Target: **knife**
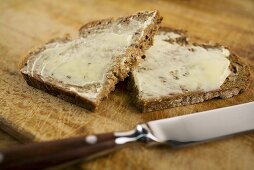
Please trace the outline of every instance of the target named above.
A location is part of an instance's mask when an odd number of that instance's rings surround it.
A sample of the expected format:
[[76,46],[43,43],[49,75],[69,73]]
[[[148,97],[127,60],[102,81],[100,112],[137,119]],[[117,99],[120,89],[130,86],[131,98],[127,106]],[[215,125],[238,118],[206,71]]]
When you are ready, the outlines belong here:
[[74,162],[91,158],[108,152],[130,143],[141,142],[148,144],[168,144],[173,147],[180,147],[212,140],[240,133],[254,130],[254,102],[207,111],[187,115],[152,121],[137,125],[135,129],[123,132],[116,132],[78,137],[52,141],[27,144],[0,151],[0,170],[9,169],[27,169],[43,169],[47,168],[68,162]]

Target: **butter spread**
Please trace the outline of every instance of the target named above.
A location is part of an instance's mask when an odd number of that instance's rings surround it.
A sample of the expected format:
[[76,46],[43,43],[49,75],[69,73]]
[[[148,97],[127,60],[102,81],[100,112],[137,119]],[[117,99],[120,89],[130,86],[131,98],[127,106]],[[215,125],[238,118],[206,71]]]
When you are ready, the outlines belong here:
[[139,92],[141,98],[159,98],[170,95],[179,94],[190,91],[207,91],[219,89],[227,77],[230,73],[229,65],[231,64],[228,58],[230,54],[228,50],[222,47],[214,48],[204,48],[200,46],[188,45],[181,45],[177,43],[170,43],[164,40],[175,39],[181,37],[181,35],[170,32],[169,33],[161,32],[154,37],[154,45],[145,52],[146,57],[137,67],[133,72],[134,80]]
[[120,64],[126,60],[124,56],[126,50],[133,42],[133,35],[137,32],[142,32],[139,36],[140,39],[145,28],[150,25],[155,14],[145,19],[145,21],[134,19],[136,18],[130,18],[130,22],[128,24],[119,22],[111,23],[111,26],[100,29],[95,33],[89,35],[83,38],[82,37],[66,42],[55,42],[46,45],[44,50],[29,58],[26,66],[21,69],[22,72],[31,76],[39,76],[44,81],[56,80],[61,87],[68,87],[70,91],[72,91],[84,97],[85,97],[95,101],[107,78],[107,74],[113,67],[116,63],[116,58],[122,57],[120,60]]

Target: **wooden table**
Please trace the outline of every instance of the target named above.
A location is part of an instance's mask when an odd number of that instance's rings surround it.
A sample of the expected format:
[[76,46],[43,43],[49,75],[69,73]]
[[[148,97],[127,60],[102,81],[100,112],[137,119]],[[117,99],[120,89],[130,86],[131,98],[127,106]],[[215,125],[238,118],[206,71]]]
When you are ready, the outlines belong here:
[[[76,1],[44,0],[40,1],[28,0],[24,1],[16,0],[10,0],[0,2],[0,126],[6,132],[0,132],[0,149],[20,144],[6,133],[7,132],[20,141],[26,142],[31,141],[38,141],[117,130],[126,130],[134,127],[136,123],[185,114],[253,101],[254,97],[253,81],[254,69],[254,0],[226,0],[217,2],[212,0],[157,1],[153,0],[147,1],[116,1],[112,0],[96,1],[89,0],[85,1],[80,0]],[[188,34],[193,41],[210,41],[217,42],[229,47],[241,57],[243,61],[250,65],[251,73],[251,86],[247,92],[233,98],[225,100],[216,99],[199,104],[149,113],[141,114],[131,102],[131,98],[127,93],[123,84],[118,85],[115,92],[111,93],[108,99],[103,101],[98,112],[93,113],[28,86],[21,77],[17,68],[20,57],[33,47],[40,45],[53,37],[62,36],[69,32],[71,36],[76,37],[78,28],[86,22],[98,19],[128,15],[140,10],[152,10],[157,8],[164,17],[163,25],[189,30]],[[212,169],[254,169],[254,132],[219,141],[176,150],[163,146],[148,148],[142,145],[135,145],[95,160],[68,167],[65,169],[152,169]]]

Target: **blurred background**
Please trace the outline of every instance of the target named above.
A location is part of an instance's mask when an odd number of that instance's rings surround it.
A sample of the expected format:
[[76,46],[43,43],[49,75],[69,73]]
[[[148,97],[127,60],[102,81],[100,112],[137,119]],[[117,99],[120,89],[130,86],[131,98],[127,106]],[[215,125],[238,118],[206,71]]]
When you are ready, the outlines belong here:
[[[62,36],[66,33],[70,33],[72,36],[76,36],[78,28],[87,22],[98,19],[121,16],[132,14],[138,11],[147,10],[159,10],[161,14],[164,18],[162,24],[164,25],[187,30],[189,35],[197,39],[202,39],[208,41],[214,41],[233,48],[237,50],[245,48],[245,52],[251,52],[254,47],[253,39],[254,27],[254,0],[137,0],[127,0],[123,1],[111,0],[47,0],[2,0],[0,4],[0,36],[2,40],[0,48],[4,50],[4,47],[9,45],[14,46],[18,45],[24,48],[13,49],[11,53],[24,52],[36,45],[46,41],[52,37]],[[20,49],[23,51],[16,51]]]
[[[252,74],[254,71],[254,0],[126,0],[122,1],[112,0],[1,0],[0,5],[0,79],[4,74],[7,77],[18,76],[17,66],[21,56],[26,53],[30,49],[43,43],[54,37],[61,37],[68,33],[73,37],[77,37],[78,29],[84,24],[93,20],[129,15],[144,10],[159,10],[163,18],[162,25],[185,30],[192,41],[203,42],[217,42],[225,46],[229,46],[232,50],[242,57],[243,60],[250,65]],[[117,154],[110,155],[97,161],[81,164],[65,168],[69,169],[158,169],[231,169],[253,169],[254,165],[254,146],[253,142],[254,136],[243,138],[235,138],[231,144],[225,146],[219,142],[210,145],[213,149],[206,148],[198,152],[193,149],[185,149],[186,157],[194,159],[185,159],[179,156],[181,152],[170,151],[172,155],[177,156],[165,159],[159,156],[154,160],[129,156],[125,150],[121,151]],[[4,148],[19,144],[17,140],[11,137],[2,131],[0,131],[0,148]],[[0,115],[5,113],[1,112],[5,99],[2,90],[6,90],[5,80],[0,80]],[[241,147],[242,151],[235,151],[231,148]],[[164,147],[155,149],[165,150]],[[144,153],[148,151],[141,148]],[[244,144],[240,146],[236,145],[240,143]],[[119,162],[125,159],[126,157],[127,161]],[[252,75],[252,86],[253,84],[253,73]],[[0,117],[0,128],[1,126],[1,115]]]

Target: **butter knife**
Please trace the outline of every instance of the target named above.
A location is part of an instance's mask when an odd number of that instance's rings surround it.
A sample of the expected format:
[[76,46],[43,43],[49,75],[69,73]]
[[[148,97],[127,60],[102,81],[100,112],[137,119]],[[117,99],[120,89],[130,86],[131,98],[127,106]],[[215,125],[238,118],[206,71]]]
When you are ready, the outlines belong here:
[[212,110],[182,116],[152,121],[137,125],[135,129],[123,132],[116,132],[78,137],[52,141],[27,144],[13,147],[9,149],[0,151],[0,170],[11,169],[27,170],[32,169],[43,169],[47,168],[68,162],[74,162],[89,159],[116,149],[129,143],[141,142],[148,144],[168,144],[173,147],[179,147],[204,142],[240,133],[254,130],[254,102]]

